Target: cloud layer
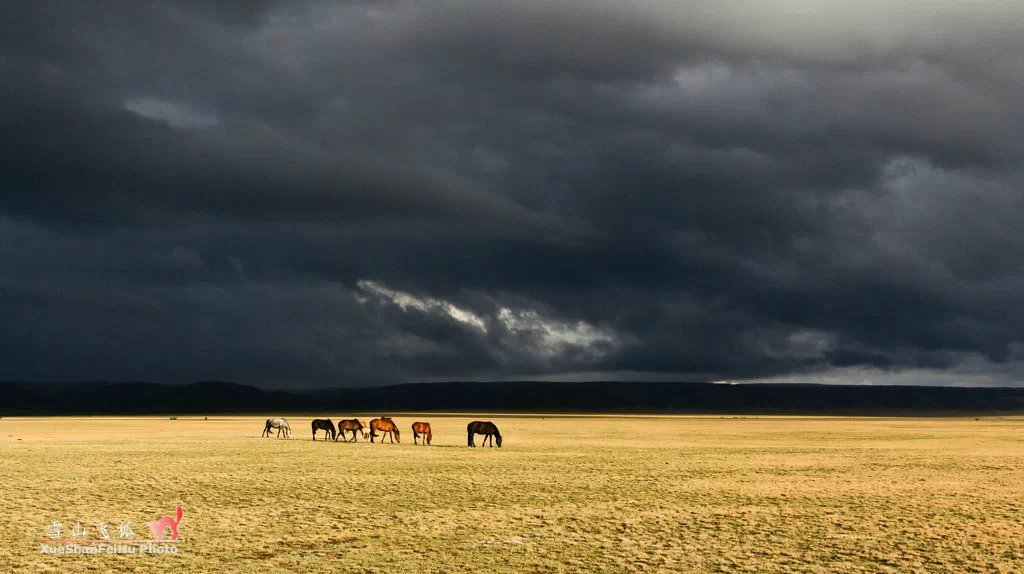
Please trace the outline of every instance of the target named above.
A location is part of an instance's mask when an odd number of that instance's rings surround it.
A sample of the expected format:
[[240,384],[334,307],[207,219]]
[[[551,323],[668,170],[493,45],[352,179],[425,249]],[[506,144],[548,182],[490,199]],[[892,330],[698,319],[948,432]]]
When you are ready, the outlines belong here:
[[0,379],[220,379],[284,385],[362,384],[446,378],[616,378],[1009,384],[1024,381],[1024,160],[1024,8],[1013,2],[886,3],[523,2],[339,3],[213,2],[196,9],[162,1],[103,7],[41,2],[19,3],[0,25],[0,285]]

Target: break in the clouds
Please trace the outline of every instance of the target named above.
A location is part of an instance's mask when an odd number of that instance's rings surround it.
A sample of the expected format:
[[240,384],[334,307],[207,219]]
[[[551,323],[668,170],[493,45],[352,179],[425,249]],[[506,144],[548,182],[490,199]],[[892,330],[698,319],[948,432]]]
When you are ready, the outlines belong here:
[[346,385],[443,379],[590,378],[1014,385],[1024,378],[1024,90],[1024,8],[1013,2],[519,2],[212,2],[192,7],[173,2],[13,4],[0,23],[0,343],[0,380],[138,379],[176,381],[217,378],[271,385]]

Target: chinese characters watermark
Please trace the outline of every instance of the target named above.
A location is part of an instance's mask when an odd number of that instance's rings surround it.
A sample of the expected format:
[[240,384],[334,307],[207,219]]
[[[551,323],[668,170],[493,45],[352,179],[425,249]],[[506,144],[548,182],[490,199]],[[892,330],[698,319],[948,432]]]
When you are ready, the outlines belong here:
[[130,520],[120,521],[114,531],[111,524],[105,521],[95,522],[95,530],[91,530],[79,521],[67,524],[57,519],[45,526],[46,538],[40,542],[40,552],[46,554],[176,554],[184,513],[183,509],[179,504],[173,516],[164,516],[146,523],[151,535],[150,539],[138,539]]

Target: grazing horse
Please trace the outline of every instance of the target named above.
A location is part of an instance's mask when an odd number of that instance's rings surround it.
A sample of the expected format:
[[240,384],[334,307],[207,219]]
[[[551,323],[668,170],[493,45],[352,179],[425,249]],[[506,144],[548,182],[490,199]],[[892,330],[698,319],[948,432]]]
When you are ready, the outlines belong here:
[[315,442],[317,430],[325,430],[325,440],[329,440],[327,438],[328,436],[332,440],[336,440],[337,436],[334,424],[330,419],[314,419],[311,424],[313,439]]
[[418,437],[423,436],[424,440],[423,445],[429,445],[431,442],[432,435],[430,423],[426,422],[415,422],[412,424],[412,428],[414,439],[414,444],[417,444],[416,441]]
[[391,443],[400,442],[400,433],[398,427],[391,418],[385,417],[371,419],[369,426],[370,430],[370,443],[374,442],[374,438],[379,430],[381,437],[381,443],[383,444],[384,435],[391,435]]
[[280,438],[282,431],[284,432],[285,438],[289,438],[291,430],[287,421],[283,418],[270,418],[266,420],[265,427],[262,436],[265,436],[269,437],[272,428],[278,429],[277,437]]
[[361,434],[365,440],[370,437],[366,429],[366,425],[361,421],[357,419],[344,419],[338,421],[338,435],[343,441],[348,442],[345,433],[352,431],[352,441],[358,441],[358,435]]
[[485,435],[481,446],[486,445],[489,437],[491,440],[491,447],[493,447],[496,438],[498,447],[501,448],[502,444],[502,437],[496,425],[489,421],[473,421],[467,425],[468,443],[468,447],[475,447],[474,434],[481,434]]

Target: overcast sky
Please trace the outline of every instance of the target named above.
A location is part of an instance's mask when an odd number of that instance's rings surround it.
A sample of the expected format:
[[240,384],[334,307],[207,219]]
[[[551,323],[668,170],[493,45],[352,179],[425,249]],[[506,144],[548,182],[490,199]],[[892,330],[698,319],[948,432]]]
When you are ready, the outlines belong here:
[[449,379],[617,379],[1024,385],[1024,4],[1017,2],[565,2],[561,1],[447,2],[210,2],[16,2],[5,5],[0,32],[0,379],[183,381],[225,379],[270,386],[356,385]]

